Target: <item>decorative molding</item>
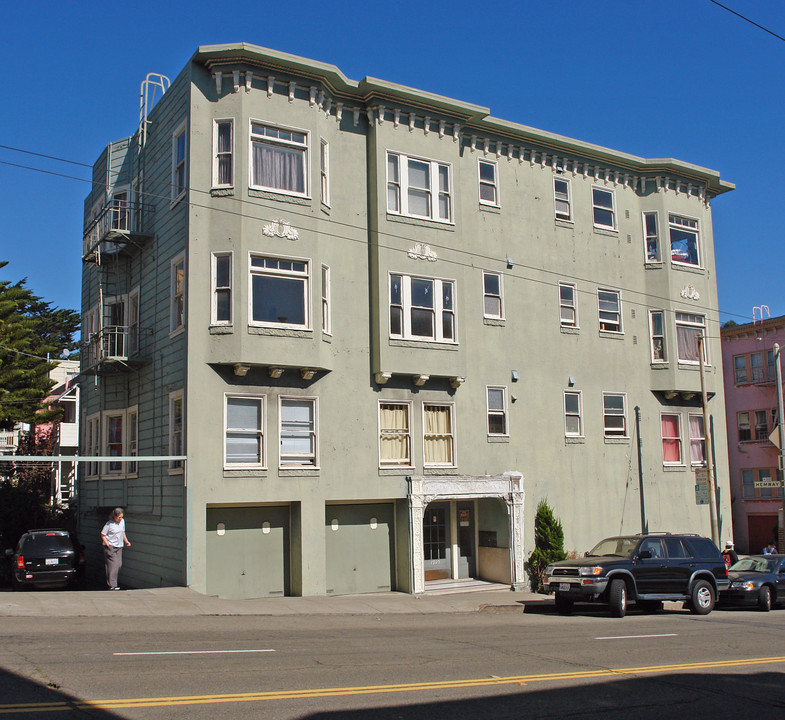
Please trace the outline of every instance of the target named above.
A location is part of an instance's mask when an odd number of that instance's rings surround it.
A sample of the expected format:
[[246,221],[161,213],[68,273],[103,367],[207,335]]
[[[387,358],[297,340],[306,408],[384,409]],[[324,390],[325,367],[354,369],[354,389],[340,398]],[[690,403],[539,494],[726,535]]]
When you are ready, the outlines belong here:
[[681,290],[680,295],[682,298],[696,301],[700,300],[700,294],[696,288],[692,285],[688,284]]
[[412,378],[415,386],[422,387],[428,380],[430,376],[426,374],[420,374],[416,375],[413,375]]
[[392,376],[392,372],[376,372],[374,375],[375,382],[379,385],[385,385]]
[[431,249],[429,245],[421,243],[418,243],[408,251],[408,256],[413,259],[424,260],[431,262],[436,262],[438,258],[437,253]]
[[238,92],[240,84],[240,71],[236,70],[233,73],[233,86],[234,92]]
[[263,235],[270,237],[274,237],[285,238],[294,241],[299,238],[299,234],[298,230],[292,227],[289,222],[283,219],[277,219],[268,224],[263,227]]
[[465,376],[454,376],[450,378],[450,384],[453,389],[458,389],[466,380]]
[[[252,86],[253,78],[253,74],[251,71],[247,71],[245,75],[245,87],[246,93],[250,93]],[[268,85],[270,81],[270,78],[268,78]],[[268,92],[268,96],[272,93]]]

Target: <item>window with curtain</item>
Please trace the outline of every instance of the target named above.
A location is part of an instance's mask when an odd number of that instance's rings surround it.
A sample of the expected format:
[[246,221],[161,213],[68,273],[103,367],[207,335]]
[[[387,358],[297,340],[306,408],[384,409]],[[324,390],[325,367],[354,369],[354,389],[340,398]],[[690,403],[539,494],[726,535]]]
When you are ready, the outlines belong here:
[[306,195],[308,191],[307,182],[308,137],[305,132],[252,123],[251,128],[251,152],[252,156],[251,187],[257,189],[265,189],[300,195]]
[[690,414],[689,419],[690,443],[690,459],[692,465],[705,465],[705,449],[704,426],[702,415]]
[[265,400],[264,396],[257,397],[237,396],[226,396],[225,423],[225,466],[234,468],[243,467],[261,467],[265,466],[264,449],[264,414]]
[[228,119],[214,121],[214,155],[213,178],[213,187],[231,187],[233,183],[233,120]]
[[[677,335],[678,358],[680,362],[699,364],[698,345],[698,335],[702,334],[705,340],[706,328],[706,321],[705,316],[690,313],[676,312],[675,316]],[[708,364],[707,346],[708,342],[703,342],[703,349],[704,362]]]
[[280,398],[280,450],[279,463],[281,467],[292,466],[317,466],[316,405],[316,399],[286,398]]
[[403,466],[407,467],[412,465],[411,444],[410,407],[409,403],[399,403],[379,402],[380,466]]
[[680,416],[677,414],[662,414],[661,418],[663,461],[665,465],[669,464],[673,465],[682,463],[681,446],[681,431]]
[[453,405],[439,405],[425,403],[423,407],[424,427],[424,463],[425,467],[442,466],[454,466],[454,438]]

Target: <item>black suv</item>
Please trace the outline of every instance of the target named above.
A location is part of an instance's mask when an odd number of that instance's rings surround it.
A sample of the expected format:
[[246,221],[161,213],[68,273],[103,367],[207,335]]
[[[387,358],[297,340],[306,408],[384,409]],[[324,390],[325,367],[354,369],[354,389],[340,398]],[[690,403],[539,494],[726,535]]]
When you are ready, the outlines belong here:
[[624,617],[629,599],[646,611],[653,612],[661,609],[663,601],[685,601],[692,612],[698,614],[708,614],[713,609],[719,593],[727,590],[729,583],[727,572],[721,553],[713,542],[707,538],[691,534],[652,533],[607,538],[599,543],[582,558],[554,563],[546,568],[543,583],[547,593],[554,593],[557,610],[563,614],[570,613],[575,602],[599,601],[608,603],[612,617]]
[[79,543],[74,533],[63,529],[37,529],[28,531],[22,535],[12,556],[12,588],[17,589],[24,587],[63,587],[84,582],[84,571],[85,565],[84,548]]

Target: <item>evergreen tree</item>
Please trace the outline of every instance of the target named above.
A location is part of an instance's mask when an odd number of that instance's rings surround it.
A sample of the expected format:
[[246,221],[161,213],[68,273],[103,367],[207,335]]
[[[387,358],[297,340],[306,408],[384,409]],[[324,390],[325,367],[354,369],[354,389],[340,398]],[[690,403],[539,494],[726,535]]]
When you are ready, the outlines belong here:
[[[79,326],[79,315],[76,311],[53,308],[50,303],[35,295],[26,285],[26,279],[18,282],[0,281],[0,429],[11,429],[16,422],[45,423],[57,417],[58,411],[45,411],[41,403],[53,384],[48,375],[55,363],[47,361],[47,356],[58,357],[64,349],[70,350],[78,348],[74,335]],[[0,261],[0,268],[6,267],[7,261]]]
[[545,499],[538,503],[535,519],[535,548],[529,558],[529,570],[533,592],[539,592],[542,588],[542,577],[548,564],[565,559],[566,555],[564,548],[564,534],[560,520],[556,517]]

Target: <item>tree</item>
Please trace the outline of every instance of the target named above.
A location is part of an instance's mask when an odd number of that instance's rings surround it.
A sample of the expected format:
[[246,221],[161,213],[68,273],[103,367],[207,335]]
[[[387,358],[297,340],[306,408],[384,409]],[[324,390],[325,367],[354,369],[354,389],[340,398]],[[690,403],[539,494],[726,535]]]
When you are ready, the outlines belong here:
[[[26,287],[26,278],[18,282],[0,281],[0,429],[10,429],[17,421],[37,424],[49,422],[59,416],[59,411],[50,411],[43,408],[42,401],[53,384],[48,374],[55,365],[46,358],[59,355],[64,350],[72,350],[78,347],[74,338],[80,319],[77,311],[55,308]],[[0,261],[0,269],[7,265],[7,261]]]
[[559,519],[555,517],[545,498],[538,503],[535,519],[535,548],[529,558],[529,570],[533,592],[539,592],[542,588],[542,577],[548,564],[565,559],[563,528]]

